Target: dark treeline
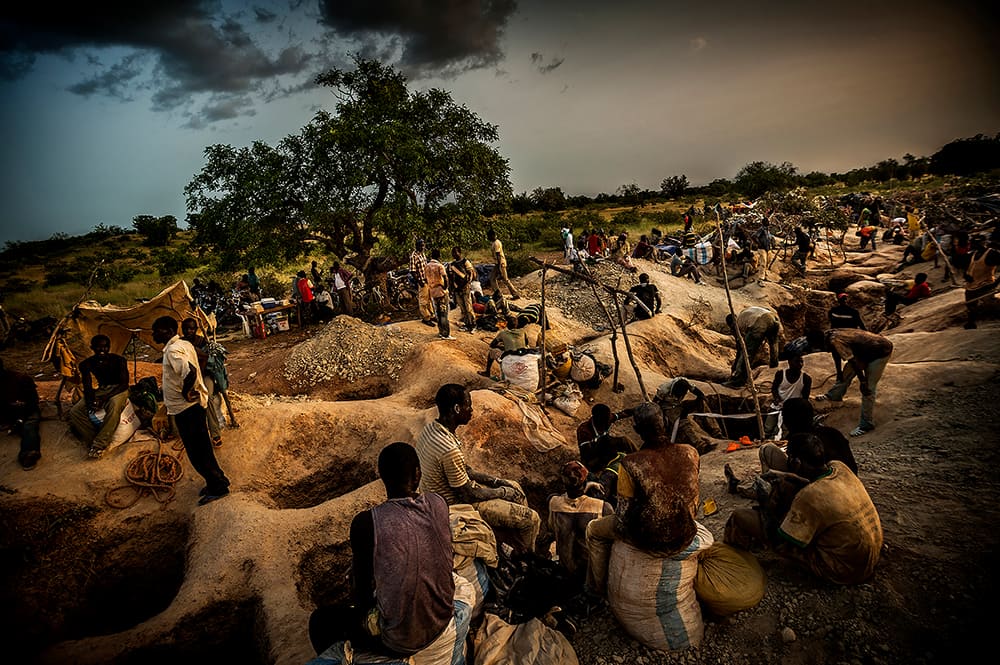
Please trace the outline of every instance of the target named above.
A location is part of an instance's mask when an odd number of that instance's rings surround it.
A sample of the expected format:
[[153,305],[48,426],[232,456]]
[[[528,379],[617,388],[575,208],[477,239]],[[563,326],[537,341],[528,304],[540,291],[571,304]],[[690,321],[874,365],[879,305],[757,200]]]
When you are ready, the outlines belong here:
[[739,197],[757,198],[768,191],[781,191],[801,186],[816,187],[838,184],[854,187],[865,182],[884,183],[893,180],[911,180],[927,175],[954,175],[965,176],[987,172],[1000,168],[1000,133],[992,137],[980,134],[973,137],[956,140],[946,145],[929,157],[917,157],[908,153],[900,160],[889,158],[867,167],[853,169],[844,173],[824,173],[815,171],[802,175],[795,166],[787,162],[777,165],[759,161],[745,165],[733,179],[716,179],[703,186],[690,186],[685,175],[676,175],[663,179],[660,190],[643,190],[635,183],[619,186],[614,193],[601,193],[592,198],[584,195],[567,196],[560,187],[539,188],[515,195],[512,204],[513,212],[521,214],[534,211],[550,212],[583,208],[591,204],[640,205],[677,198],[685,195],[714,198]]

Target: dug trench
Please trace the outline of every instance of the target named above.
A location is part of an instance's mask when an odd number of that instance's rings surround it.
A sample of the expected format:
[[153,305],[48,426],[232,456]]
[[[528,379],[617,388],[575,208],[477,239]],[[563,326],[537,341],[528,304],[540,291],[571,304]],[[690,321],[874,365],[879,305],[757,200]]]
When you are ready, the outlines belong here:
[[[273,350],[252,339],[232,344],[233,392],[242,428],[225,432],[219,460],[234,480],[234,496],[202,508],[195,507],[201,480],[187,473],[167,510],[145,503],[114,514],[94,502],[121,473],[128,449],[86,466],[75,451],[63,451],[57,421],[47,412],[43,435],[45,455],[39,469],[27,475],[5,460],[0,511],[3,523],[4,628],[8,645],[30,636],[29,663],[39,651],[43,662],[141,662],[191,661],[304,662],[311,657],[306,632],[311,609],[347,597],[350,555],[347,531],[353,515],[381,500],[374,463],[381,446],[393,440],[412,441],[434,413],[433,393],[441,383],[454,380],[473,389],[475,418],[459,432],[470,466],[520,481],[542,519],[561,464],[576,455],[574,428],[590,411],[584,406],[572,418],[550,409],[550,423],[568,439],[545,453],[528,444],[519,409],[490,382],[477,376],[490,334],[461,336],[457,342],[441,342],[417,321],[400,323],[400,343],[413,342],[388,396],[356,401],[322,402],[325,383],[314,384],[293,398],[276,394],[291,345],[277,337]],[[607,611],[596,613],[573,642],[582,663],[643,662],[881,662],[934,662],[950,638],[974,640],[975,632],[960,626],[964,610],[983,606],[997,586],[987,562],[995,548],[996,482],[984,465],[995,465],[996,451],[981,444],[996,427],[996,410],[975,397],[981,385],[997,385],[998,348],[988,331],[948,331],[948,342],[926,333],[894,335],[897,352],[879,390],[879,429],[854,445],[864,479],[882,516],[888,546],[873,582],[856,588],[830,588],[765,556],[769,588],[760,606],[723,621],[710,623],[701,652],[672,656],[637,648]],[[678,373],[702,383],[713,411],[748,412],[748,394],[714,384],[733,361],[732,340],[724,334],[725,292],[694,287],[645,267],[674,302],[685,303],[685,289],[706,302],[704,327],[685,332],[677,321],[690,319],[679,304],[654,321],[628,325],[648,391]],[[782,315],[786,341],[818,320],[834,294],[753,283],[735,294],[737,309],[767,301]],[[743,476],[757,467],[753,449],[727,454],[717,451],[702,456],[702,496],[716,498],[720,513],[699,519],[720,539],[727,513],[746,504],[726,492],[722,464],[730,461]],[[623,355],[620,380],[625,392],[613,393],[609,381],[585,395],[588,403],[605,402],[617,411],[642,399],[627,359]],[[843,404],[822,407],[830,425],[847,432],[858,417],[856,389]],[[942,322],[959,308],[959,293],[904,311]],[[611,362],[607,337],[568,327],[559,331],[572,344],[588,339],[603,362]],[[833,371],[828,354],[807,356],[806,369],[821,386]],[[982,552],[962,556],[967,524],[985,539]],[[763,405],[772,371],[762,358],[754,371]],[[974,479],[981,490],[966,497],[971,514],[954,493],[964,479]],[[965,430],[941,423],[960,408],[968,414]],[[916,403],[915,385],[950,386]],[[944,427],[948,442],[928,440],[927,429]],[[793,627],[799,638],[789,645],[780,637],[783,627]],[[272,368],[265,386],[254,382],[268,362]],[[536,299],[528,280],[522,285],[526,300]],[[635,440],[626,421],[615,426]],[[943,595],[928,592],[943,584],[949,591]],[[132,589],[145,589],[138,600],[128,595]]]
[[19,656],[13,662],[29,662],[46,646],[60,641],[115,633],[139,624],[169,606],[184,579],[184,562],[189,532],[187,521],[175,514],[164,512],[130,520],[110,529],[102,527],[101,513],[110,509],[52,499],[38,499],[4,503],[0,509],[0,624],[12,633],[5,642]]

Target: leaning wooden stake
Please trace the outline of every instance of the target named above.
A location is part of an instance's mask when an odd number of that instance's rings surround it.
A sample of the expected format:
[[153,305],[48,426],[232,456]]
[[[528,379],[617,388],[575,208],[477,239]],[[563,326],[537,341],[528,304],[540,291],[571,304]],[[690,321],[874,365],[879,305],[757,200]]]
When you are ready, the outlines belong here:
[[623,310],[622,306],[618,299],[618,295],[614,293],[614,300],[619,319],[627,355],[634,371],[644,402],[650,401],[640,372],[631,349],[630,341],[627,333]]
[[543,265],[541,273],[541,302],[540,306],[541,310],[540,316],[541,332],[541,396],[540,405],[544,413],[546,410],[545,391],[547,386],[546,375],[546,350],[545,337],[546,322],[545,290],[547,265]]
[[[744,339],[736,320],[736,315],[732,300],[725,260],[725,248],[721,254],[721,262],[724,279],[724,285],[729,309],[733,322],[733,328],[744,362],[751,393],[753,398],[758,426],[761,438],[764,434],[764,428],[757,391],[752,375],[751,360],[748,356]],[[718,232],[724,248],[725,240],[721,227],[721,223],[717,221]]]
[[955,278],[955,271],[943,249],[932,232],[928,229],[924,223],[925,216],[919,219],[920,229],[926,229],[926,232],[930,237],[937,249],[938,253],[942,258],[946,264],[952,285],[957,286],[958,284]]

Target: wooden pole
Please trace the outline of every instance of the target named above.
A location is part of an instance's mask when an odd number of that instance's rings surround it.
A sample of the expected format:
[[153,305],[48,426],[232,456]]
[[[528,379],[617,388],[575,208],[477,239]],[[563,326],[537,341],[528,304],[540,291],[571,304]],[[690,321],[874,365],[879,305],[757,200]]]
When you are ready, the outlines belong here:
[[614,294],[614,300],[621,327],[627,355],[637,379],[644,402],[650,401],[639,369],[632,353],[630,342],[626,329],[626,325],[622,306],[618,299],[618,295]]
[[938,242],[934,234],[928,229],[924,223],[925,216],[919,219],[920,228],[926,229],[926,232],[930,237],[936,247],[938,252],[944,261],[948,269],[950,276],[950,280],[952,284],[957,286],[957,282],[955,278],[955,271],[947,256]]
[[545,332],[546,326],[545,290],[547,265],[543,264],[541,275],[541,305],[540,303],[541,313],[539,318],[541,325],[541,397],[540,404],[543,411],[546,411],[545,404],[545,391],[547,386],[546,375],[546,346],[545,342],[546,336]]
[[755,407],[757,421],[761,438],[765,434],[757,391],[752,376],[751,360],[748,356],[744,339],[736,320],[736,315],[732,300],[725,260],[725,241],[720,224],[717,220],[718,231],[723,243],[723,248],[721,258],[724,280],[724,285],[731,318],[732,317],[734,333],[743,358],[749,384]]

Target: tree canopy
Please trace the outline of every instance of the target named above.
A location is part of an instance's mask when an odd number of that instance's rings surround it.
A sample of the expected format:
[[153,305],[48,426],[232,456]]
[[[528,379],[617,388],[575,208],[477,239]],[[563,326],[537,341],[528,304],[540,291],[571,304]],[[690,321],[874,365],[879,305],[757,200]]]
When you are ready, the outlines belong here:
[[413,237],[432,238],[434,244],[470,242],[486,234],[480,223],[484,210],[507,209],[512,197],[508,162],[494,146],[499,137],[497,126],[485,122],[442,90],[410,91],[403,75],[376,61],[356,57],[354,71],[333,69],[317,77],[318,84],[331,88],[337,100],[334,113],[320,110],[298,134],[287,136],[274,147],[259,141],[244,149],[219,144],[206,148],[206,164],[185,189],[190,225],[195,231],[194,243],[214,249],[225,267],[243,264],[274,265],[301,256],[317,243],[327,252],[364,265],[378,241],[397,248],[409,245]]

